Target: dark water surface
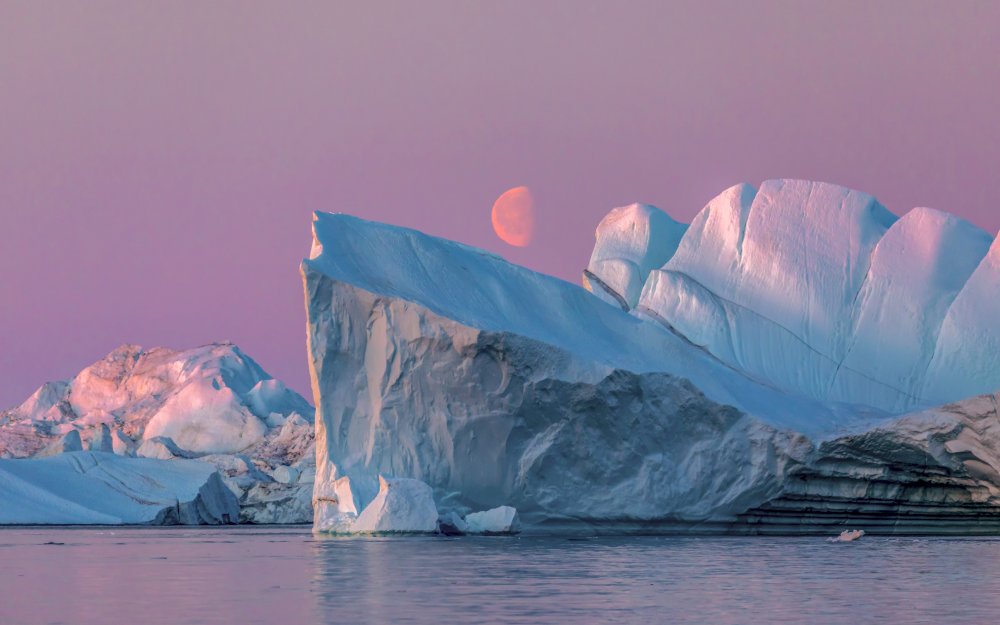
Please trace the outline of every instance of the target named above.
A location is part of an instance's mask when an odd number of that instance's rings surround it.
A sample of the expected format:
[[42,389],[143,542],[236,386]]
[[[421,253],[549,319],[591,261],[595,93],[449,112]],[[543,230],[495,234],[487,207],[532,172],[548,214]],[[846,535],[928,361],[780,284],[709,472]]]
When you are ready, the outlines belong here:
[[0,529],[0,625],[63,623],[82,625],[260,623],[291,625],[310,623],[698,623],[725,624],[1000,623],[1000,539],[866,538],[851,544],[830,544],[819,538],[610,538],[575,540],[563,538],[315,538],[306,528],[58,528]]

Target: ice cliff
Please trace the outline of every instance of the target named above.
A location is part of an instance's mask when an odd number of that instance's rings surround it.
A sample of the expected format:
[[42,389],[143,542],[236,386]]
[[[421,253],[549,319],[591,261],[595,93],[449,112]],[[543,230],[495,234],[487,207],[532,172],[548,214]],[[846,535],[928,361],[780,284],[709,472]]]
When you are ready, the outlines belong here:
[[[598,228],[598,248],[584,278],[599,297],[568,283],[513,265],[483,251],[409,230],[337,214],[316,214],[311,254],[303,263],[308,345],[316,412],[317,474],[314,495],[317,519],[337,518],[346,499],[358,511],[379,493],[379,475],[418,479],[431,486],[438,510],[447,518],[509,504],[526,529],[629,531],[812,531],[861,518],[884,531],[1000,532],[1000,466],[995,395],[967,397],[1000,389],[995,343],[998,317],[976,316],[997,301],[996,254],[987,235],[953,217],[923,208],[899,220],[867,195],[817,183],[772,180],[756,191],[745,184],[722,193],[687,227],[642,204],[615,210]],[[976,347],[948,348],[975,337]],[[930,406],[952,400],[964,400],[937,410]],[[945,383],[936,372],[945,370],[955,383]]]
[[[215,469],[240,503],[240,512],[231,521],[258,523],[302,523],[311,521],[312,476],[314,472],[313,409],[306,400],[267,373],[236,346],[225,343],[178,351],[163,348],[147,349],[132,345],[123,345],[70,380],[46,383],[21,405],[0,413],[0,458],[41,457],[86,449],[117,454],[123,461],[113,466],[127,466],[129,458],[194,459]],[[140,473],[169,465],[142,462],[134,463]]]

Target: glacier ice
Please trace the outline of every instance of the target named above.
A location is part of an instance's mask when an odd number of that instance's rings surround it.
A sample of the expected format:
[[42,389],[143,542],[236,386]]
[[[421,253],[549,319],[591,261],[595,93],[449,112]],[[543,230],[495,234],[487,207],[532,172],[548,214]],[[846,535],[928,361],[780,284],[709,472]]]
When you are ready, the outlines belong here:
[[[513,506],[525,527],[536,530],[640,531],[825,532],[851,522],[875,531],[1000,532],[1000,462],[995,452],[997,395],[946,397],[961,402],[936,409],[892,386],[923,378],[900,361],[944,358],[917,344],[874,364],[865,355],[862,338],[907,301],[930,302],[928,317],[898,324],[900,333],[934,328],[932,313],[965,325],[959,304],[977,281],[988,294],[990,274],[975,257],[984,237],[965,223],[927,209],[898,220],[870,196],[821,183],[769,181],[759,191],[742,184],[721,194],[693,221],[662,268],[650,270],[635,308],[503,261],[495,255],[413,231],[341,215],[317,213],[311,255],[302,262],[310,369],[316,406],[316,529],[346,515],[334,490],[348,482],[352,509],[378,497],[380,475],[421,480],[430,486],[442,520],[470,511]],[[893,294],[880,293],[879,282],[904,268],[893,256],[925,229],[939,238],[913,267],[938,281],[892,280]],[[995,354],[970,367],[987,373],[972,394],[997,390]],[[641,235],[635,246],[610,245],[608,258],[624,258],[647,245]],[[949,306],[928,292],[958,292]],[[963,287],[956,271],[977,265]],[[851,358],[859,370],[844,371],[839,361]],[[986,321],[984,337],[997,327]]]
[[0,524],[219,524],[236,522],[239,514],[239,503],[211,466],[195,461],[166,461],[123,457],[110,453],[77,451],[40,459],[9,459],[0,461]]
[[69,380],[45,384],[21,405],[0,414],[0,457],[27,458],[82,449],[86,439],[88,449],[122,455],[161,459],[196,459],[214,466],[241,503],[240,522],[261,523],[300,523],[312,521],[311,502],[314,467],[312,408],[303,398],[269,375],[233,344],[212,344],[189,350],[145,349],[132,345],[122,346]]

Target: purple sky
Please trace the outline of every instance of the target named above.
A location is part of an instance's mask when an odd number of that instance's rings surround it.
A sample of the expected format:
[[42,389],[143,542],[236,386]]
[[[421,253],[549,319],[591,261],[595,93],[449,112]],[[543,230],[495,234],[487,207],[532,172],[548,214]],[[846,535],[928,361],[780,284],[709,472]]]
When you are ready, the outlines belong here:
[[[0,407],[19,402],[44,380],[65,378],[123,342],[181,347],[233,339],[275,376],[307,391],[304,318],[298,263],[308,252],[310,215],[313,210],[341,211],[417,228],[501,253],[513,261],[575,282],[588,259],[595,225],[611,207],[635,201],[651,202],[686,222],[717,192],[736,182],[787,176],[824,180],[871,192],[898,214],[920,204],[952,211],[995,233],[1000,226],[1000,36],[1000,2],[584,2],[368,2],[266,3],[40,2],[0,3]],[[509,248],[492,234],[489,209],[500,192],[517,184],[532,187],[539,227],[529,248]]]

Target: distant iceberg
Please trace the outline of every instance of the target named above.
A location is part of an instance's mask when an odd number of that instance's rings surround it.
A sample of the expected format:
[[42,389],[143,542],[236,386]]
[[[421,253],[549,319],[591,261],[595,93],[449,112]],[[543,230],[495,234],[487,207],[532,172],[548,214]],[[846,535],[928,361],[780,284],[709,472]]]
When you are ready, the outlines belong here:
[[[312,477],[314,473],[313,408],[305,399],[268,374],[234,344],[220,343],[179,351],[162,348],[147,349],[125,344],[70,379],[43,385],[21,405],[0,413],[0,458],[37,458],[84,450],[115,453],[123,459],[137,457],[163,460],[194,459],[219,472],[223,482],[240,501],[240,511],[230,521],[248,523],[307,523],[312,521]],[[130,467],[141,474],[167,465],[143,462],[119,462],[113,466]],[[112,466],[111,461],[103,460],[101,466]]]

